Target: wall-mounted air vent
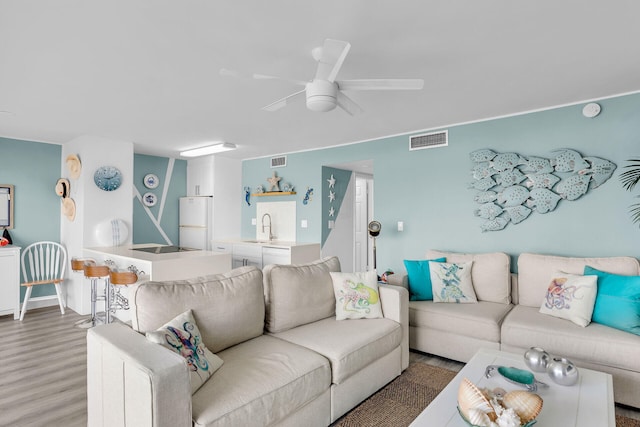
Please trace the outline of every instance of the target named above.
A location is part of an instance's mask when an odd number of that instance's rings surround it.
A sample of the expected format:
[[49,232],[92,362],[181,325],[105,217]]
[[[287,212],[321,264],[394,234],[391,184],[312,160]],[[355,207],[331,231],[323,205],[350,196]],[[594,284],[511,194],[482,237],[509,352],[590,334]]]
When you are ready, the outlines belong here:
[[446,129],[445,131],[441,131],[425,134],[413,136],[410,137],[410,150],[415,150],[431,148],[446,146],[448,145],[448,132]]
[[271,168],[282,167],[286,166],[286,162],[287,158],[286,156],[278,156],[280,157],[275,157],[271,158]]

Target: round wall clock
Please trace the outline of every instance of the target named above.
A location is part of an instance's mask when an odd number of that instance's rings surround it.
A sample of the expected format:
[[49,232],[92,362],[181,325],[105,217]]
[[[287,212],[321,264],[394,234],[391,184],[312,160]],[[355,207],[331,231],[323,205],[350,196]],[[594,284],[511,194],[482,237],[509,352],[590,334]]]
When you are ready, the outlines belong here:
[[150,189],[154,189],[158,187],[159,183],[159,181],[158,177],[154,174],[146,174],[143,181],[145,186],[146,187]]
[[113,191],[119,188],[122,182],[122,175],[120,171],[116,167],[110,166],[102,166],[97,169],[94,174],[94,181],[97,187],[105,191]]
[[157,201],[157,196],[150,192],[146,192],[142,197],[143,204],[148,207],[151,207],[156,205]]

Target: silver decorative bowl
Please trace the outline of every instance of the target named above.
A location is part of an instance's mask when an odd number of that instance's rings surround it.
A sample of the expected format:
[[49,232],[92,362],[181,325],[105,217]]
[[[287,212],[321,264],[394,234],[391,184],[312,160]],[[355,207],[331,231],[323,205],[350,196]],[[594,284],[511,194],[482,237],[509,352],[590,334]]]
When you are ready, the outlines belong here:
[[579,373],[577,367],[569,360],[563,357],[553,357],[551,361],[547,365],[547,372],[551,379],[558,384],[566,386],[574,385],[579,380]]
[[532,347],[524,353],[524,357],[525,363],[532,371],[537,372],[546,372],[548,363],[552,357],[543,349],[538,347]]

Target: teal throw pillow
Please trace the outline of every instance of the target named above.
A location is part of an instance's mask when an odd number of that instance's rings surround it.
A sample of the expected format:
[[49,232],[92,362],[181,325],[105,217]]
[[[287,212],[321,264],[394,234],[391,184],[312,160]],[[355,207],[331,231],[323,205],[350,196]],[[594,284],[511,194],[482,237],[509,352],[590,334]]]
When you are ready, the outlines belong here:
[[638,335],[640,335],[640,276],[626,276],[609,273],[598,270],[589,266],[585,266],[584,271],[585,275],[598,275],[597,288],[597,295],[592,317],[592,321]]
[[445,262],[446,258],[442,257],[437,259],[429,260],[404,260],[404,264],[409,278],[409,284],[410,300],[414,301],[429,300],[433,300],[433,296],[432,285],[429,266],[429,262]]

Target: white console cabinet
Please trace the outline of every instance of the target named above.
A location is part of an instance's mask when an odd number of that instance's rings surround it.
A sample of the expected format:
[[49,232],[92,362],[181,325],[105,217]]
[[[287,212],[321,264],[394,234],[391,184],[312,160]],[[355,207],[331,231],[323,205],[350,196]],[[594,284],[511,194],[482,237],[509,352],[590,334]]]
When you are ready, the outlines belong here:
[[19,319],[20,301],[20,247],[13,246],[0,247],[0,315],[13,314],[14,319]]

